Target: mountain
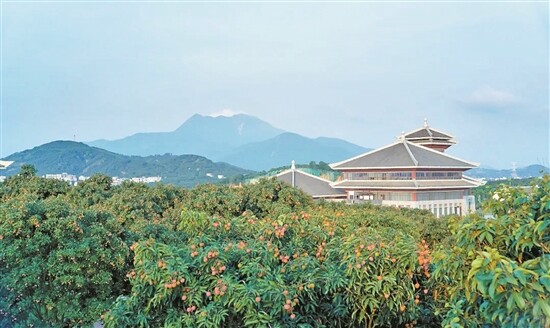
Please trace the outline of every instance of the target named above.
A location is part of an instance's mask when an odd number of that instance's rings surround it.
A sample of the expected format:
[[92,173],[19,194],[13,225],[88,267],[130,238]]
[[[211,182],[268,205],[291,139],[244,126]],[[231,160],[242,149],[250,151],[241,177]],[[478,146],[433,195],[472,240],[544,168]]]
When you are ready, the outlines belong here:
[[[479,167],[467,171],[466,175],[476,178],[484,178],[489,180],[492,179],[511,178],[513,177],[511,169],[506,169],[502,170],[483,167]],[[516,174],[518,178],[538,177],[542,175],[541,172],[546,174],[550,174],[550,168],[541,165],[535,164],[525,167],[516,169]]]
[[259,171],[281,166],[289,165],[293,159],[298,163],[308,163],[312,161],[323,161],[329,163],[343,160],[350,157],[355,156],[367,151],[368,149],[352,144],[343,140],[331,138],[320,138],[312,139],[293,133],[286,132],[265,141],[247,144],[233,150],[231,154],[221,158],[221,160],[247,169]]
[[1,173],[9,176],[17,173],[22,165],[27,164],[34,165],[39,175],[62,173],[66,173],[78,176],[90,176],[96,173],[103,173],[110,176],[125,177],[161,176],[163,182],[190,187],[201,183],[218,182],[218,174],[227,177],[231,177],[249,173],[249,171],[224,163],[215,163],[205,157],[194,155],[159,155],[143,157],[121,155],[102,149],[77,142],[69,141],[55,141],[37,147],[10,155],[6,160],[15,162]]
[[128,155],[181,154],[194,154],[253,170],[264,170],[283,165],[288,165],[292,159],[299,163],[308,163],[312,161],[339,161],[366,151],[363,147],[338,139],[322,137],[313,139],[278,129],[266,122],[252,116],[241,114],[228,117],[223,116],[213,117],[195,114],[173,132],[151,133],[139,133],[122,139],[110,141],[100,140],[88,143],[90,145],[106,149],[114,152]]
[[178,155],[185,154],[196,154],[217,160],[235,148],[248,143],[267,140],[285,131],[272,127],[269,123],[252,116],[240,114],[229,117],[224,116],[212,117],[195,114],[174,131],[170,132],[150,133],[140,133],[118,140],[99,140],[87,143],[90,145],[101,148],[117,153],[143,156],[169,153]]

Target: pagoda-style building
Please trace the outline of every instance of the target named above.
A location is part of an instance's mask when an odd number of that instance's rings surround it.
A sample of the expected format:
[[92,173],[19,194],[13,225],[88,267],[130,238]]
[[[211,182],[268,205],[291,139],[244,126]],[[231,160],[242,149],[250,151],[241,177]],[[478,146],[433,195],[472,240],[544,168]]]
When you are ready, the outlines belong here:
[[429,148],[443,152],[448,148],[456,143],[453,136],[437,130],[430,128],[425,118],[423,127],[403,135],[402,139],[403,138],[410,142],[422,145]]
[[464,172],[479,165],[445,154],[445,150],[456,143],[452,135],[430,128],[425,120],[422,128],[401,135],[396,142],[386,146],[344,161],[329,165],[335,170],[342,172],[343,179],[333,184],[334,188],[346,191],[348,202],[370,202],[375,204],[402,207],[425,209],[430,211],[438,217],[451,214],[465,215],[475,210],[475,199],[471,193],[471,189],[480,185],[480,181],[464,176]]

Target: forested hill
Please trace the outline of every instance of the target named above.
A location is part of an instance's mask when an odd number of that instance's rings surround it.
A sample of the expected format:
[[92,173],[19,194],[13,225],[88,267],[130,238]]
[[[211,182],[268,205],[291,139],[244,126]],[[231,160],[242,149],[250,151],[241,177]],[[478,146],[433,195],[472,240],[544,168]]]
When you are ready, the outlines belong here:
[[[10,155],[6,160],[15,162],[1,174],[5,175],[12,175],[17,173],[23,164],[31,164],[36,168],[39,175],[61,173],[88,176],[98,173],[125,178],[147,176],[161,176],[163,182],[189,187],[197,184],[223,182],[233,178],[251,172],[226,163],[216,163],[204,157],[195,155],[159,155],[142,157],[138,156],[129,156],[118,154],[78,142],[68,141],[55,141],[37,147]],[[220,180],[218,176],[226,177]]]

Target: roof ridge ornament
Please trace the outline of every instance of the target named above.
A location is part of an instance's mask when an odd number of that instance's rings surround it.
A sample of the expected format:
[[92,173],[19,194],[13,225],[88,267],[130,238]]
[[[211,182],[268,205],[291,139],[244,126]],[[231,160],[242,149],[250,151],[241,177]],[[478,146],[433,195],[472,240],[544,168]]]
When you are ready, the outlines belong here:
[[424,127],[428,133],[431,139],[433,136],[433,134],[429,127],[427,118],[425,118],[424,121]]
[[398,137],[397,135],[397,140],[404,142],[406,138],[405,137],[405,131],[402,131],[400,135]]
[[293,159],[291,162],[291,170],[295,170],[296,169],[295,165],[295,161]]

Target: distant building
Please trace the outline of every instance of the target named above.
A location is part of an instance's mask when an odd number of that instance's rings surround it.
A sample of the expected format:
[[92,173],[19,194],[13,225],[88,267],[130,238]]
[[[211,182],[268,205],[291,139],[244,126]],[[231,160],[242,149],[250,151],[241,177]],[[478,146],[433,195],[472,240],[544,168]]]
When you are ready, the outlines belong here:
[[479,165],[445,154],[445,150],[456,143],[452,135],[430,128],[425,120],[423,127],[408,133],[403,133],[396,142],[386,146],[344,161],[330,165],[333,169],[341,172],[343,176],[342,180],[333,184],[332,187],[344,191],[349,202],[369,202],[382,205],[424,209],[428,210],[438,217],[451,214],[465,215],[475,210],[475,199],[470,190],[482,184],[480,181],[464,176],[464,172]]
[[[6,169],[9,166],[14,162],[12,161],[4,161],[0,160],[0,170]],[[1,177],[0,175],[0,182],[4,182],[7,178],[7,177],[2,175]]]
[[46,174],[44,177],[47,179],[54,179],[67,182],[73,185],[76,185],[78,181],[78,178],[74,175],[73,175],[66,173],[62,173],[60,174]]
[[0,169],[5,169],[13,163],[13,161],[6,161],[0,160]]
[[340,200],[345,200],[346,196],[346,192],[332,187],[331,185],[331,181],[326,180],[295,168],[294,160],[292,163],[291,168],[278,174],[275,178],[301,190],[310,195],[315,199]]
[[162,179],[162,177],[156,176],[153,176],[149,177],[134,177],[130,179],[132,182],[145,183],[156,183],[161,181]]

